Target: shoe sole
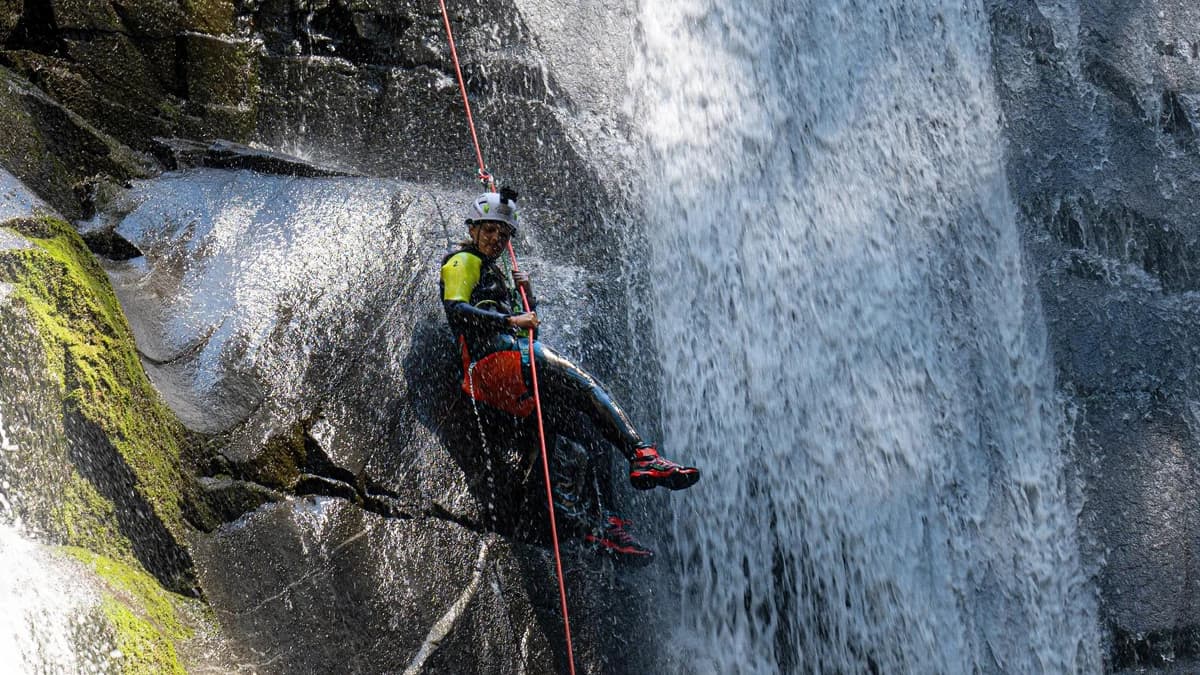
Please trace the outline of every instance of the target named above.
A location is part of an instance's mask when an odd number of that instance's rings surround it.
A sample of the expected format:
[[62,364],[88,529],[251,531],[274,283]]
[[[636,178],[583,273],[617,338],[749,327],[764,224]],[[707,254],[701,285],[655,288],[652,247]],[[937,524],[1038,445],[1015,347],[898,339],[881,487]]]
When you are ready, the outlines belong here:
[[607,546],[602,544],[598,541],[589,541],[585,540],[587,545],[597,552],[608,556],[616,562],[636,566],[644,566],[650,564],[656,555],[651,551],[647,550],[642,552],[617,546]]
[[697,470],[687,471],[656,472],[652,471],[630,473],[630,482],[635,489],[647,490],[662,486],[672,490],[681,490],[693,486],[699,479],[701,473]]

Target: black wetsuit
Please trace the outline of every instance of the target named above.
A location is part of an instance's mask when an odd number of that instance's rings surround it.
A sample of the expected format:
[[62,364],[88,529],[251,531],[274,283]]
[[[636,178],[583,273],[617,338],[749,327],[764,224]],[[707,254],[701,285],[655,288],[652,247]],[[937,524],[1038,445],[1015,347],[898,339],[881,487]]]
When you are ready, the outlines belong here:
[[[471,360],[476,361],[496,352],[510,350],[521,353],[524,377],[529,380],[529,340],[525,331],[508,325],[507,317],[524,312],[517,289],[509,273],[494,259],[489,259],[473,246],[464,246],[461,250],[445,257],[441,270],[441,295],[449,324],[453,333],[464,340]],[[571,411],[583,412],[611,444],[620,450],[627,459],[632,459],[637,448],[646,444],[627,416],[597,380],[581,368],[536,339],[533,346],[542,397],[548,424],[572,437]],[[531,297],[531,307],[536,305]]]

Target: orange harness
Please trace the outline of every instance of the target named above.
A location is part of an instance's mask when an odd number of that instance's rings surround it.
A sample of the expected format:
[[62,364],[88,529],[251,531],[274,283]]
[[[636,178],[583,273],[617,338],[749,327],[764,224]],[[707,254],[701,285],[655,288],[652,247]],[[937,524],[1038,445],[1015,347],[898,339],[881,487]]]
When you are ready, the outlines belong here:
[[508,350],[495,352],[473,362],[467,348],[466,340],[460,336],[463,370],[462,390],[474,400],[521,418],[528,417],[535,410],[535,401],[523,377],[521,352]]

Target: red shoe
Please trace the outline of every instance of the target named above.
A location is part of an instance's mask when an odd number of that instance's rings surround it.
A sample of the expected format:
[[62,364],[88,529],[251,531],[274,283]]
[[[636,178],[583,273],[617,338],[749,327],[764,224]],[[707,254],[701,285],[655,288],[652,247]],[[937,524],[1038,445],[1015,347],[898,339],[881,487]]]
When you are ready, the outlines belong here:
[[675,490],[685,489],[695,484],[701,478],[698,468],[681,466],[660,456],[654,446],[646,446],[637,449],[634,458],[630,464],[630,481],[634,488],[644,490],[660,486]]
[[645,565],[653,560],[654,554],[651,550],[641,545],[625,528],[631,525],[631,521],[625,520],[614,514],[606,514],[603,532],[589,534],[584,537],[584,541],[598,551],[614,556],[617,560],[637,565]]

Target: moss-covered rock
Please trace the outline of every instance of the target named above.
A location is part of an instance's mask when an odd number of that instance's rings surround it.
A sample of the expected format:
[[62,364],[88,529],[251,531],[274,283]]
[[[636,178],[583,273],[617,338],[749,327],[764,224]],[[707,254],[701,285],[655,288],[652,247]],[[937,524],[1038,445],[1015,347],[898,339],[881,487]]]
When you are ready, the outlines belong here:
[[235,28],[235,8],[232,0],[182,0],[188,23],[192,30],[221,35],[233,33]]
[[41,338],[53,372],[59,379],[67,399],[121,447],[157,511],[172,528],[183,531],[176,491],[181,483],[179,465],[183,429],[158,398],[142,370],[127,323],[105,275],[69,224],[50,217],[8,220],[5,226],[32,239],[37,247],[0,253],[0,267],[6,279],[16,287],[15,296],[27,304],[42,329]]
[[128,561],[136,560],[132,544],[129,538],[121,534],[120,525],[114,504],[100,493],[95,486],[73,469],[60,494],[60,500],[54,507],[52,517],[62,534],[64,541],[108,557]]
[[53,554],[82,585],[78,595],[84,615],[66,629],[77,654],[98,672],[141,673],[183,673],[191,666],[222,671],[239,658],[228,654],[212,611],[202,602],[184,596],[197,594],[190,556],[181,543],[194,532],[182,514],[205,517],[205,505],[196,505],[198,486],[184,471],[182,456],[194,441],[161,403],[142,370],[129,329],[105,275],[70,225],[51,216],[14,218],[0,222],[0,392],[0,479],[5,485],[4,515],[21,523],[23,533],[61,544]]
[[0,251],[0,280],[11,286],[10,301],[21,304],[37,331],[48,373],[59,389],[70,458],[75,470],[61,490],[65,500],[53,513],[57,533],[65,543],[83,546],[131,564],[142,564],[172,588],[189,591],[193,583],[190,560],[183,545],[191,529],[184,519],[185,505],[198,502],[196,484],[182,469],[187,432],[160,399],[144,373],[129,328],[106,277],[75,231],[67,223],[50,217],[11,219],[2,226],[28,238],[35,246]]
[[113,655],[120,672],[130,674],[185,673],[185,668],[180,659],[178,647],[195,636],[198,629],[211,630],[214,622],[211,614],[200,602],[164,591],[144,570],[77,547],[64,547],[61,552],[81,563],[100,580],[103,596],[100,609],[116,651]]
[[115,634],[116,656],[120,663],[122,673],[142,674],[175,673],[181,675],[187,672],[180,663],[174,645],[155,629],[155,626],[132,611],[128,606],[111,599],[107,599],[103,605],[103,611]]
[[20,19],[23,11],[23,0],[0,0],[0,43],[6,41]]
[[[74,186],[96,174],[103,173],[119,180],[149,176],[157,169],[148,158],[134,152],[91,125],[80,116],[52,100],[33,84],[4,68],[0,68],[0,165],[22,181],[53,206],[69,217],[81,216],[81,208]],[[31,55],[28,66],[39,69],[61,89],[67,90],[83,82],[52,59]]]

